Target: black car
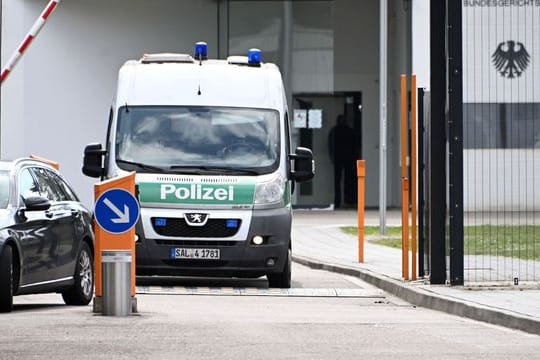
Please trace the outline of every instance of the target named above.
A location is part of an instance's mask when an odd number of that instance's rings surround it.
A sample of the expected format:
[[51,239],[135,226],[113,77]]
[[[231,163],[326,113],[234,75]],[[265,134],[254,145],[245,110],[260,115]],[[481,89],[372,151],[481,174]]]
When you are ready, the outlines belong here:
[[92,226],[92,213],[81,203],[72,189],[56,169],[46,162],[34,159],[26,158],[13,161],[0,161],[0,312],[11,312],[14,295],[51,292],[60,292],[67,305],[87,305],[93,297],[94,276],[93,260],[94,238]]

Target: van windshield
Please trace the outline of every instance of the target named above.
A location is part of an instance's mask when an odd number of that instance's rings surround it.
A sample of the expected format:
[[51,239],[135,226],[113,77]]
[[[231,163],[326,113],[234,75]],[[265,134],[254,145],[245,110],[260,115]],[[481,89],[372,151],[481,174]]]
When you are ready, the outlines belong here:
[[125,170],[135,170],[139,172],[154,172],[158,171],[180,173],[220,174],[227,170],[227,174],[261,174],[274,171],[278,167],[280,150],[279,131],[279,114],[276,110],[193,106],[128,106],[119,109],[116,137],[116,161],[118,166]]

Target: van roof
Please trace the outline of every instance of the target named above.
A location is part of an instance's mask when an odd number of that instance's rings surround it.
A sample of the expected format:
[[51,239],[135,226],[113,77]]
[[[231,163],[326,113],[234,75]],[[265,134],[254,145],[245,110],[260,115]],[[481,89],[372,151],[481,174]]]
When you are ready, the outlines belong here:
[[188,55],[167,53],[146,55],[139,61],[130,60],[119,70],[118,89],[116,96],[117,106],[127,105],[194,105],[266,108],[275,109],[281,111],[286,107],[285,95],[281,75],[277,66],[270,63],[263,63],[259,66],[248,66],[244,57],[230,57],[226,60],[206,60],[199,62]]

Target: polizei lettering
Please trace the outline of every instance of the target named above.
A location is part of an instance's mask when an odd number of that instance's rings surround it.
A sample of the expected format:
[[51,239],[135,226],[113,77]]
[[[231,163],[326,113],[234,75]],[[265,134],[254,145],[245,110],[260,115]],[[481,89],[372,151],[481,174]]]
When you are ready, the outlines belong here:
[[234,201],[234,186],[222,187],[212,187],[199,184],[183,185],[178,186],[173,184],[162,184],[160,190],[160,196],[161,200],[166,200],[168,196],[174,195],[178,200],[185,200],[189,199],[194,200],[206,200],[229,201]]

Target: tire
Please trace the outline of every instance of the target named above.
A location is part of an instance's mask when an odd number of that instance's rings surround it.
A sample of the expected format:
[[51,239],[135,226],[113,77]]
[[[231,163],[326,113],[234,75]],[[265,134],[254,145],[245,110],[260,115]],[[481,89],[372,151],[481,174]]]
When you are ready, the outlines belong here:
[[77,258],[74,277],[74,285],[69,289],[61,293],[66,305],[76,305],[80,306],[89,304],[92,299],[94,286],[94,269],[93,256],[87,243],[83,242]]
[[10,246],[6,246],[0,255],[0,312],[9,312],[12,310],[13,300],[13,260],[12,249]]
[[283,271],[279,273],[267,274],[268,282],[270,288],[291,288],[291,277],[292,257],[292,253],[290,248],[287,253],[287,258],[285,262],[285,266]]

